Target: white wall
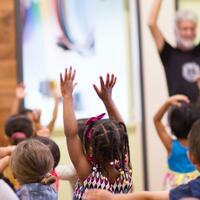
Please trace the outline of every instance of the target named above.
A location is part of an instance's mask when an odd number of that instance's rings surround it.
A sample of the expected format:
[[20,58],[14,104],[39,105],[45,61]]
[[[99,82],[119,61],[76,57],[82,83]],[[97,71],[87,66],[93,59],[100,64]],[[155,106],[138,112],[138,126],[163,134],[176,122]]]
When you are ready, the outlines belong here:
[[[51,115],[53,104],[53,100],[42,96],[38,91],[39,85],[39,81],[47,79],[51,80],[55,80],[59,83],[59,73],[64,72],[64,68],[73,65],[77,70],[77,76],[75,80],[79,82],[75,90],[80,92],[82,101],[82,111],[77,112],[78,117],[85,117],[97,115],[105,111],[104,107],[96,95],[92,86],[93,83],[99,84],[99,75],[105,76],[107,72],[114,73],[118,76],[118,80],[114,90],[114,97],[125,120],[128,120],[128,105],[127,70],[126,43],[125,22],[123,8],[124,10],[123,0],[96,1],[94,9],[95,36],[95,45],[94,54],[83,56],[73,51],[64,51],[57,47],[56,43],[60,33],[53,14],[53,9],[48,5],[48,1],[41,1],[45,5],[40,6],[43,11],[41,17],[41,26],[34,27],[26,39],[24,39],[23,48],[23,59],[24,81],[27,89],[26,106],[31,108],[40,107],[43,111],[42,119],[44,124],[47,123]],[[59,116],[57,122],[57,126],[62,126],[62,105],[59,110]]]
[[[145,100],[146,114],[146,120],[147,124],[146,128],[147,132],[147,139],[148,161],[149,185],[150,190],[159,190],[162,188],[163,178],[166,168],[166,161],[167,155],[164,148],[156,134],[153,123],[153,117],[155,113],[161,104],[166,100],[167,96],[167,90],[163,67],[162,67],[154,42],[147,25],[149,11],[152,4],[153,0],[140,0],[141,7],[142,33],[142,40],[144,71]],[[159,25],[162,31],[166,37],[170,42],[174,42],[173,22],[174,12],[174,0],[164,0],[162,6],[161,13],[159,21]]]

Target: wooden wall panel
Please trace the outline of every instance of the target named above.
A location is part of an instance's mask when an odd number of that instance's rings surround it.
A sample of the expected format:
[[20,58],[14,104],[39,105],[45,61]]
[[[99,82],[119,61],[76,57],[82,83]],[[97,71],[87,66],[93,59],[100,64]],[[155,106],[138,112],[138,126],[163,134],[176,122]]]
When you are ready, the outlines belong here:
[[7,141],[4,135],[4,124],[6,120],[10,114],[10,110],[12,103],[12,102],[14,95],[14,89],[16,85],[17,79],[17,69],[16,46],[16,27],[15,23],[16,18],[15,11],[15,0],[0,0],[0,146],[6,145]]

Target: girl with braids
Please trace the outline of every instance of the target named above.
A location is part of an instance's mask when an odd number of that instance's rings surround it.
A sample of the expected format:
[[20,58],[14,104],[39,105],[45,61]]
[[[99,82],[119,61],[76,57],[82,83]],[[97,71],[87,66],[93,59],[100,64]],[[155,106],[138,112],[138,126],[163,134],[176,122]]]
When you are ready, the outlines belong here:
[[74,82],[75,74],[75,70],[70,69],[66,69],[64,77],[60,74],[61,89],[63,100],[64,127],[69,155],[76,170],[79,178],[74,193],[74,200],[81,199],[85,190],[92,188],[99,188],[107,190],[113,193],[129,193],[132,189],[132,172],[131,170],[129,150],[128,137],[124,123],[111,97],[112,92],[112,88],[115,84],[116,78],[113,74],[111,77],[108,73],[106,83],[100,76],[101,89],[98,89],[96,85],[93,86],[98,95],[102,100],[108,112],[108,114],[111,119],[102,119],[104,114],[91,118],[86,121],[83,136],[83,146],[80,138],[78,135],[77,123],[74,110],[72,94],[75,86]]

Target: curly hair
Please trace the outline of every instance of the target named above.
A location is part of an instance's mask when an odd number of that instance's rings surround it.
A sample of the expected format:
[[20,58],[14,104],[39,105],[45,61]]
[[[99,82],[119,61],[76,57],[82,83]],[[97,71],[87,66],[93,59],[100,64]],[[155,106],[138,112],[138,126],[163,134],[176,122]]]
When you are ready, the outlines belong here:
[[188,135],[193,124],[196,120],[200,119],[200,110],[198,105],[192,103],[188,104],[182,103],[183,104],[179,107],[172,107],[172,109],[170,110],[168,118],[171,129],[173,134],[178,138],[187,139],[188,137]]

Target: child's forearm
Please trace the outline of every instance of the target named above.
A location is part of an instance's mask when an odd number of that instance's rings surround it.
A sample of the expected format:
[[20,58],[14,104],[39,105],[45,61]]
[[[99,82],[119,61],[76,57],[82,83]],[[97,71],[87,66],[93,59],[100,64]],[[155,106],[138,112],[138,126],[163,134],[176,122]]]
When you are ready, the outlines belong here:
[[124,122],[124,121],[121,115],[114,102],[112,98],[111,98],[107,100],[102,100],[107,111],[109,116],[109,118],[113,119],[120,122]]
[[154,122],[160,122],[162,119],[164,115],[167,111],[169,109],[170,105],[169,101],[166,101],[160,108],[156,114],[155,114],[154,118]]
[[52,118],[47,127],[47,129],[48,127],[51,133],[54,127],[55,122],[57,118],[58,110],[59,100],[56,96],[55,98],[55,102],[53,112]]
[[65,136],[68,137],[72,137],[77,135],[77,125],[76,118],[74,110],[73,101],[73,97],[71,96],[64,96],[63,99],[63,112],[64,126]]
[[169,192],[149,192],[144,191],[142,192],[138,192],[130,194],[125,195],[121,194],[123,195],[114,195],[114,198],[111,200],[168,200],[169,198]]
[[19,112],[19,108],[22,100],[17,98],[16,96],[11,107],[11,115],[17,114]]
[[0,147],[0,158],[2,158],[6,156],[11,154],[12,150],[10,149],[14,146],[8,146],[6,147]]
[[9,162],[10,156],[5,156],[5,157],[0,159],[0,173],[4,171],[4,170],[9,164]]

